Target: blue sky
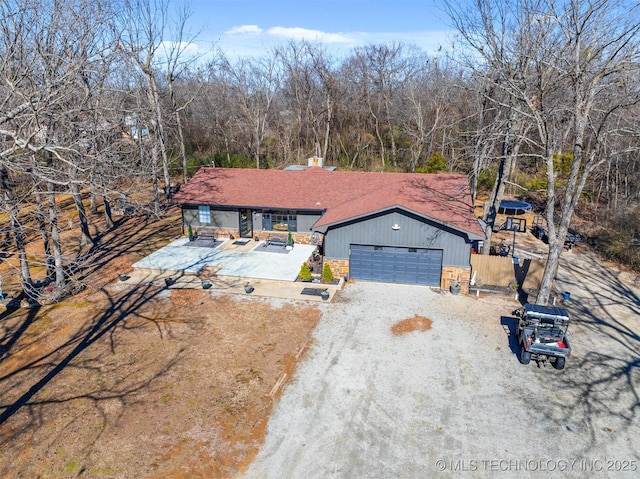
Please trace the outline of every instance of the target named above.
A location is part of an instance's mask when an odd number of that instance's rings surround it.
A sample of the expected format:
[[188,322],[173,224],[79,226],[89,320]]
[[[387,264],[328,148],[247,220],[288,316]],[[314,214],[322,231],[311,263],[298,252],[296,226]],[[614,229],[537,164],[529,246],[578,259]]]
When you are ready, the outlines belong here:
[[446,16],[433,0],[261,0],[190,0],[192,15],[189,23],[192,31],[199,31],[197,42],[203,49],[214,44],[230,56],[260,56],[275,45],[287,42],[292,39],[320,40],[330,51],[339,55],[348,52],[354,47],[370,44],[397,42],[416,45],[432,54],[441,46],[446,48],[450,28]]

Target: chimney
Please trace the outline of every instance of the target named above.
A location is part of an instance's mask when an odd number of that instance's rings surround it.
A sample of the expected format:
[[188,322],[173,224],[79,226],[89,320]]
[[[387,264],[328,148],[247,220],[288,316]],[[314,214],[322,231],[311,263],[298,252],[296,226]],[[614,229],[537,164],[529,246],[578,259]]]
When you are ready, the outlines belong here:
[[311,167],[318,167],[322,168],[323,166],[323,158],[316,156],[315,156],[308,159],[308,166]]

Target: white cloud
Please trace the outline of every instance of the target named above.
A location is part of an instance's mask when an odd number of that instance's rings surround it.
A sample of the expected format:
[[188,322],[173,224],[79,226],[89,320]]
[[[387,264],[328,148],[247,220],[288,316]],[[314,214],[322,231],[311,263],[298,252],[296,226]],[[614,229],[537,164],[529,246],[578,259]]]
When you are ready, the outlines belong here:
[[297,27],[281,27],[277,26],[267,30],[268,35],[298,40],[308,40],[319,41],[323,43],[353,43],[353,39],[347,35],[339,33],[330,33],[312,29],[308,29]]
[[434,31],[386,32],[366,32],[362,31],[342,32],[327,32],[319,30],[299,27],[287,27],[277,26],[264,29],[256,25],[240,25],[229,29],[215,43],[226,53],[236,57],[247,56],[258,56],[266,54],[273,47],[289,40],[304,40],[321,43],[327,46],[329,50],[339,56],[348,55],[353,48],[368,45],[396,42],[416,45],[430,54],[434,54],[442,48],[446,50],[451,42],[451,31],[446,30]]
[[187,64],[197,62],[204,53],[201,47],[197,44],[193,42],[184,42],[162,41],[159,46],[156,56],[154,60],[157,66],[163,68],[167,65],[169,57],[179,55],[179,64]]
[[161,48],[168,56],[168,52],[175,51],[179,51],[183,55],[188,57],[197,55],[199,52],[199,48],[197,44],[192,42],[184,42],[163,41],[161,44]]
[[230,35],[247,34],[260,35],[264,30],[257,25],[242,25],[240,26],[235,26],[225,32],[225,33]]

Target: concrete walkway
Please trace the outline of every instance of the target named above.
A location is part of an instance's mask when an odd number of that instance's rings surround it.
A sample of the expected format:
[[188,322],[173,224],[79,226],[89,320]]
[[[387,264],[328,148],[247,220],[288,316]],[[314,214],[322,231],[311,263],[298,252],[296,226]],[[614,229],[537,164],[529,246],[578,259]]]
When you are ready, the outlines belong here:
[[[342,289],[344,285],[343,279],[335,285],[316,283],[309,283],[263,279],[253,279],[244,277],[218,276],[202,278],[192,274],[177,274],[173,272],[136,269],[128,275],[128,279],[115,284],[120,284],[132,286],[139,284],[152,284],[162,286],[172,290],[179,289],[203,289],[202,285],[205,280],[212,285],[208,290],[213,294],[234,294],[247,296],[244,286],[248,283],[254,288],[250,295],[258,297],[286,299],[300,301],[331,302],[336,292]],[[318,293],[325,289],[329,294],[329,299],[323,299],[319,294],[315,295],[303,294],[304,289],[313,289]],[[168,277],[172,283],[168,287],[165,282]]]

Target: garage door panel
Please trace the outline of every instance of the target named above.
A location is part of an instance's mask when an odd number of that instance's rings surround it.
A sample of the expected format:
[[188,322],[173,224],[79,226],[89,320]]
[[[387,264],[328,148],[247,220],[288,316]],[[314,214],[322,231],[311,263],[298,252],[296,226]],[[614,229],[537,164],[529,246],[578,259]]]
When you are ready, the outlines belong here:
[[388,282],[439,286],[442,266],[442,250],[418,248],[385,247],[368,245],[351,245],[350,276],[355,279]]

